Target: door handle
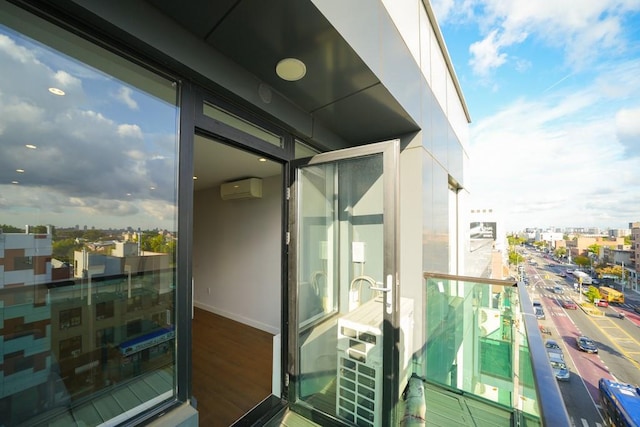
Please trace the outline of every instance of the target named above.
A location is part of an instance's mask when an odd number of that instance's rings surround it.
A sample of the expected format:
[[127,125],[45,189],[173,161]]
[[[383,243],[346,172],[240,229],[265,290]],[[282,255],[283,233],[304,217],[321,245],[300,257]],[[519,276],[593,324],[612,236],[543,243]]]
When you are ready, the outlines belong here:
[[[386,294],[392,291],[393,282],[393,276],[388,274],[386,278],[387,286],[383,288],[384,284],[381,282],[376,282],[376,287],[370,287],[370,289],[375,291],[382,292]],[[385,295],[384,300],[385,298],[386,304],[385,303],[387,314],[391,314],[393,310],[392,305],[392,299]]]
[[384,283],[380,282],[376,282],[376,285],[379,285],[375,287],[370,287],[371,290],[385,292],[390,292],[392,288],[388,287],[383,287]]

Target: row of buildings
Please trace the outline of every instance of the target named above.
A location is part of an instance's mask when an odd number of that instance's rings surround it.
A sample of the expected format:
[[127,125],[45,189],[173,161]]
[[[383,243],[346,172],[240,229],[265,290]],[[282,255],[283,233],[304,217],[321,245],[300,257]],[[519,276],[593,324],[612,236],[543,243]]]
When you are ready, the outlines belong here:
[[640,222],[629,223],[628,229],[613,229],[603,232],[598,229],[566,229],[561,231],[539,230],[527,230],[520,234],[531,242],[541,243],[543,248],[552,253],[560,248],[564,248],[568,261],[580,255],[591,259],[591,268],[597,265],[617,265],[622,268],[624,277],[621,278],[621,285],[624,290],[639,291],[638,282],[640,274]]

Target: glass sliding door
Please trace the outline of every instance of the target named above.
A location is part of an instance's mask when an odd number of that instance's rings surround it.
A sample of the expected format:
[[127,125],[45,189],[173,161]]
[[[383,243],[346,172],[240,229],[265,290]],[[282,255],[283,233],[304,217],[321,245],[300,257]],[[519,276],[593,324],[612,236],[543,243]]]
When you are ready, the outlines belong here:
[[178,85],[4,2],[0,6],[0,65],[4,77],[0,83],[0,288],[0,425],[115,425],[140,416],[176,398],[176,273],[178,158]]
[[398,352],[394,350],[397,341],[396,254],[396,201],[398,142],[393,141],[313,156],[292,172],[293,186],[291,228],[292,232],[290,274],[291,292],[294,298],[291,345],[296,355],[292,400],[301,411],[310,410],[344,422],[367,426],[383,426],[392,423],[398,385]]

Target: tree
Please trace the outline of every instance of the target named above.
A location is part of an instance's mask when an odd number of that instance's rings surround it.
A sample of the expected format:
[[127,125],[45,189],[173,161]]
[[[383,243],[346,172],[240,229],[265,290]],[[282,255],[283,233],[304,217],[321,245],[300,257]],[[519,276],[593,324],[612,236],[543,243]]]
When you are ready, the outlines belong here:
[[93,229],[91,230],[87,230],[87,231],[83,233],[83,238],[90,242],[96,242],[101,240],[105,235],[106,234],[102,231]]
[[592,304],[596,299],[600,299],[601,295],[599,291],[596,287],[590,285],[585,295]]
[[[30,233],[39,234],[46,234],[47,232],[47,226],[45,225],[35,225],[37,226],[30,227]],[[53,234],[53,229],[52,232]]]
[[574,263],[580,266],[581,267],[585,267],[590,266],[591,262],[591,261],[588,257],[580,255],[578,255],[573,259]]
[[521,263],[524,262],[524,257],[515,251],[510,250],[509,253],[509,264],[516,265]]
[[597,273],[599,277],[608,276],[615,276],[619,278],[622,278],[623,271],[621,266],[619,265],[609,265],[611,266],[599,267],[601,268],[596,268],[596,273]]
[[65,239],[61,240],[52,242],[53,257],[61,261],[71,263],[73,263],[74,251],[82,248],[82,244],[77,244],[75,239]]
[[593,254],[596,256],[598,256],[600,252],[601,246],[596,243],[593,244],[588,246],[587,249],[588,253]]
[[20,228],[5,224],[0,224],[0,230],[4,231],[2,232],[5,233],[24,233],[25,230]]
[[559,248],[555,249],[554,254],[556,257],[561,258],[567,255],[567,251],[566,247],[557,247]]

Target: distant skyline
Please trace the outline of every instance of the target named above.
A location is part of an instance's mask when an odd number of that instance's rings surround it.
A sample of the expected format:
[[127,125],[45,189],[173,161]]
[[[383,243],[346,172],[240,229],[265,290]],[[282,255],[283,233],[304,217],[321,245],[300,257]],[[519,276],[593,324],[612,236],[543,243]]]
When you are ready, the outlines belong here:
[[474,208],[492,208],[505,222],[505,230],[513,231],[531,227],[580,227],[627,228],[629,223],[640,220],[640,0],[560,1],[436,0],[432,3],[471,116],[469,151],[471,165],[466,179]]

